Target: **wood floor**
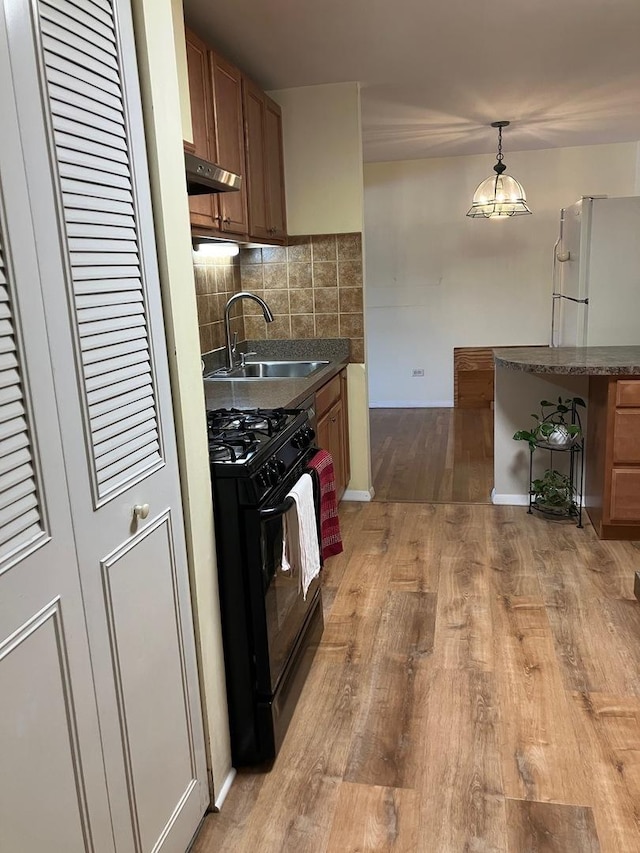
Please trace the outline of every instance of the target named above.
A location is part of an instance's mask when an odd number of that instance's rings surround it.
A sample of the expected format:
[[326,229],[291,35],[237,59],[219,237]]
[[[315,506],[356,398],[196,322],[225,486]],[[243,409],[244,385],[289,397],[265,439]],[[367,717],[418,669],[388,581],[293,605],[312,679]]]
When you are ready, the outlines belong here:
[[325,634],[280,754],[270,774],[240,773],[220,814],[209,815],[194,846],[195,853],[326,853],[640,853],[640,605],[633,597],[634,570],[640,566],[640,543],[598,541],[590,525],[583,529],[528,516],[523,508],[376,502],[341,506],[346,553],[330,560],[324,574]]
[[493,413],[491,409],[416,408],[410,409],[371,409],[370,414],[372,473],[376,500],[388,501],[453,502],[490,503],[490,495],[493,485]]

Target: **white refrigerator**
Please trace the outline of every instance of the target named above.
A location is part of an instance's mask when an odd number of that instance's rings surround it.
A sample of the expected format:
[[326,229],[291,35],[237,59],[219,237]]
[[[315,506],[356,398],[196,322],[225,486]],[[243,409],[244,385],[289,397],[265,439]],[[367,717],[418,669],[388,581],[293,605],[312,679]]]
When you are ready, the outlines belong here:
[[553,273],[553,300],[551,346],[640,345],[640,197],[613,198],[599,197],[584,197],[579,201],[561,211],[560,234],[555,247]]

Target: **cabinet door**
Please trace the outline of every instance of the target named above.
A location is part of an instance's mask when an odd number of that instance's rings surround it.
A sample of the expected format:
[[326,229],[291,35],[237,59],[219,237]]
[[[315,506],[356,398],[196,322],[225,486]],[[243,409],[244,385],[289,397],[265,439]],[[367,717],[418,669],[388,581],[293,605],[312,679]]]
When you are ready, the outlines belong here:
[[286,223],[282,127],[281,110],[278,104],[265,96],[265,142],[268,208],[268,228],[270,236],[282,239],[286,236]]
[[220,226],[222,231],[235,234],[248,234],[247,202],[242,93],[242,76],[238,69],[213,51],[209,54],[213,89],[215,146],[217,155],[216,162],[222,167],[243,177],[240,191],[219,194],[218,199],[221,216]]
[[[127,0],[104,0],[92,5],[92,18],[71,0],[12,0],[17,33],[10,52],[37,255],[49,281],[43,293],[57,402],[90,647],[116,849],[160,852],[186,849],[207,805],[208,793],[178,467],[131,12]],[[31,14],[34,27],[23,26]]]
[[[0,311],[0,756],[0,851],[54,851],[110,853],[114,850],[88,639],[74,539],[42,295],[52,283],[48,264],[38,264],[29,206],[12,79],[4,9],[0,3]],[[13,15],[13,25],[23,27],[22,21]]]
[[[206,44],[187,28],[186,33],[186,47],[194,152],[197,156],[207,160],[215,160],[215,152],[212,148],[213,135],[213,104],[208,62],[208,50]],[[188,197],[192,224],[211,228],[218,227],[219,217],[217,199],[213,193]]]
[[317,422],[317,441],[319,447],[329,452],[333,458],[336,487],[336,497],[339,502],[345,490],[344,463],[344,433],[342,401],[338,400],[333,405]]
[[611,495],[610,516],[612,522],[631,522],[640,523],[640,468],[620,468],[613,468],[611,483]]
[[640,409],[616,409],[614,415],[613,460],[614,465],[629,463],[636,464],[640,463]]
[[245,131],[247,178],[247,195],[250,237],[266,240],[270,237],[269,228],[266,175],[265,137],[266,139],[264,93],[247,78],[243,76],[243,96]]

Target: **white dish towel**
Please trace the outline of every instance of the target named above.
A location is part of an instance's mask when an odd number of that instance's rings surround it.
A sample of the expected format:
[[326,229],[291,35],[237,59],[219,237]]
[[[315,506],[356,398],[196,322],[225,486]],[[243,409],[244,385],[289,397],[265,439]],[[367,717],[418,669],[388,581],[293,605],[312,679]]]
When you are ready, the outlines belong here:
[[308,473],[304,473],[288,493],[294,500],[295,504],[283,517],[283,544],[282,571],[287,572],[295,568],[299,569],[300,584],[305,601],[309,586],[313,579],[318,576],[320,569],[320,558],[312,478]]

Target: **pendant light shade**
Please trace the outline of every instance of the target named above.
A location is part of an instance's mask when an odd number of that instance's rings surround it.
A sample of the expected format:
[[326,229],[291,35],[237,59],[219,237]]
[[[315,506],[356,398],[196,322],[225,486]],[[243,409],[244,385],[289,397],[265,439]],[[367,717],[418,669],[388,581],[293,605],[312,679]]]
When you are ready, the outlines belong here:
[[506,170],[503,160],[502,147],[502,128],[507,126],[511,123],[505,120],[491,123],[492,127],[498,128],[498,143],[497,164],[493,167],[496,174],[482,181],[476,189],[467,216],[474,218],[480,217],[493,219],[519,215],[532,214],[526,203],[526,195],[522,186],[515,178],[503,174]]

